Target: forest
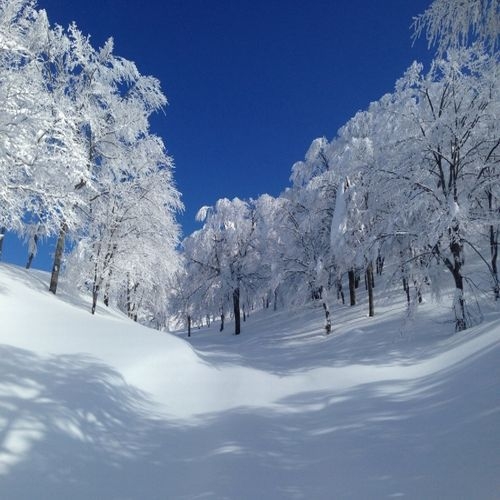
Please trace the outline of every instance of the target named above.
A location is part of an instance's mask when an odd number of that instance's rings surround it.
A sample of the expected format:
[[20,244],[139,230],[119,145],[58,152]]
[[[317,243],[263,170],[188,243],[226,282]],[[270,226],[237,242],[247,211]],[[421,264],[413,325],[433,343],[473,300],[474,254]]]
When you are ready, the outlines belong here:
[[[426,11],[414,18],[413,37],[425,36],[434,55],[430,68],[414,61],[389,92],[350,119],[333,138],[314,138],[304,158],[292,166],[289,186],[278,196],[263,195],[255,199],[223,198],[197,212],[201,228],[183,239],[175,216],[183,207],[173,176],[173,160],[167,155],[162,138],[150,132],[150,118],[168,104],[157,78],[142,75],[134,63],[114,54],[112,38],[97,49],[74,23],[66,29],[50,24],[46,13],[30,0],[1,0],[0,5],[0,221],[2,236],[12,233],[29,242],[28,268],[41,239],[53,238],[57,241],[49,290],[56,294],[60,270],[71,285],[92,295],[92,314],[99,302],[116,306],[137,322],[164,330],[175,315],[189,327],[218,320],[222,330],[226,317],[234,320],[234,334],[239,334],[246,319],[257,308],[289,308],[315,300],[321,308],[327,334],[335,329],[335,302],[356,305],[359,285],[367,289],[370,316],[375,315],[374,296],[379,275],[405,295],[409,311],[414,312],[427,294],[437,294],[448,281],[454,290],[451,306],[455,331],[462,331],[481,320],[476,299],[499,301],[498,249],[500,232],[500,112],[498,59],[500,10],[498,0],[434,0]],[[485,279],[477,283],[478,268]]]

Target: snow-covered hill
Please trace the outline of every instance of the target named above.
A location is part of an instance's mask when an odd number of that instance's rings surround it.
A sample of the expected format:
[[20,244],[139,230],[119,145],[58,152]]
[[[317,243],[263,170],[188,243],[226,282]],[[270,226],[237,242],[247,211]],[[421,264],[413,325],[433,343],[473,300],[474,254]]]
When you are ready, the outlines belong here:
[[368,318],[357,308],[335,307],[333,335],[324,336],[321,311],[312,307],[295,312],[260,312],[251,316],[239,337],[219,332],[216,323],[209,329],[195,330],[188,344],[185,334],[174,335],[147,330],[112,310],[101,308],[91,317],[87,299],[63,292],[56,297],[46,291],[48,277],[44,273],[0,265],[0,498],[5,500],[174,499],[376,499],[381,498],[434,499],[500,499],[500,320],[492,316],[479,326],[460,334],[450,334],[452,326],[441,321],[443,311],[428,303],[415,322],[400,330],[405,306],[394,309],[379,303],[376,318]]

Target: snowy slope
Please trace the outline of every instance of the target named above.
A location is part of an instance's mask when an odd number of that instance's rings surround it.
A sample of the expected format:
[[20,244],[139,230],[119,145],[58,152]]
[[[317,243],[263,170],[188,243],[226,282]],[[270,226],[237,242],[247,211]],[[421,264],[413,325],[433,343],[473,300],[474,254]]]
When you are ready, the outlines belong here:
[[185,334],[173,335],[151,331],[134,324],[115,311],[99,308],[95,318],[89,314],[88,300],[63,292],[56,297],[46,292],[47,275],[0,264],[0,499],[284,499],[387,498],[500,499],[500,320],[494,314],[481,325],[460,335],[450,335],[451,325],[441,321],[442,310],[428,303],[416,323],[400,331],[404,310],[378,304],[376,318],[366,318],[362,309],[337,306],[334,310],[334,334],[323,335],[321,310],[311,308],[292,313],[256,313],[244,324],[241,337],[218,332],[218,325],[195,331],[188,344]]

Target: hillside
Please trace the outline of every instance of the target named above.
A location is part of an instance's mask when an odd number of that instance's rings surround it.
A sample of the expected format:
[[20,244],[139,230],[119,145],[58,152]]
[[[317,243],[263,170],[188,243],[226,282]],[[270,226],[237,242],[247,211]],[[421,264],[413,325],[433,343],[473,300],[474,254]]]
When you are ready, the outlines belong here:
[[414,322],[405,322],[404,303],[395,308],[378,302],[376,318],[368,318],[358,309],[335,306],[333,334],[324,336],[321,310],[312,307],[291,313],[262,311],[251,315],[239,337],[218,330],[218,325],[194,331],[188,343],[185,333],[159,333],[134,324],[118,312],[101,307],[91,317],[88,299],[63,292],[56,297],[46,291],[47,274],[0,264],[0,498],[7,500],[170,499],[374,499],[383,498],[496,499],[500,490],[500,320],[497,315],[487,316],[483,324],[459,334],[452,334],[452,324],[442,321],[444,305],[425,304]]

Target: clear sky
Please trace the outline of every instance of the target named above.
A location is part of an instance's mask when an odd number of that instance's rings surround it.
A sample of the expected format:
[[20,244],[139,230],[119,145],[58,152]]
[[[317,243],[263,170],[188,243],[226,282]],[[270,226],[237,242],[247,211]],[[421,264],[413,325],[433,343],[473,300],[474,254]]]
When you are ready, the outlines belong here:
[[[431,56],[423,39],[412,46],[410,26],[413,17],[426,9],[432,0],[49,0],[39,0],[37,5],[47,11],[51,23],[66,26],[74,20],[84,34],[90,34],[94,45],[101,45],[111,35],[115,41],[115,53],[135,62],[140,72],[158,77],[170,103],[163,114],[154,117],[152,131],[162,136],[176,164],[175,178],[186,208],[179,220],[187,235],[196,227],[194,217],[200,206],[213,204],[221,197],[256,197],[263,193],[277,195],[288,185],[291,167],[295,161],[301,160],[313,139],[322,135],[330,139],[354,113],[393,89],[395,81],[415,59],[428,62]],[[21,264],[26,262],[26,252],[12,242],[5,241],[4,260]],[[46,251],[34,260],[34,267],[49,269],[50,260]]]

